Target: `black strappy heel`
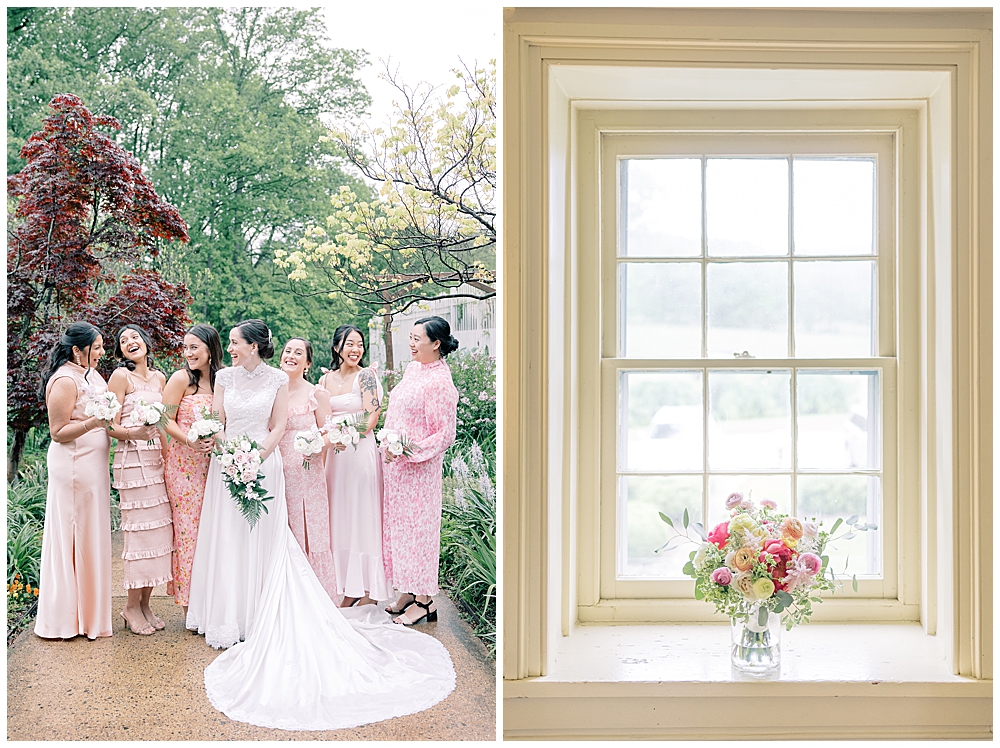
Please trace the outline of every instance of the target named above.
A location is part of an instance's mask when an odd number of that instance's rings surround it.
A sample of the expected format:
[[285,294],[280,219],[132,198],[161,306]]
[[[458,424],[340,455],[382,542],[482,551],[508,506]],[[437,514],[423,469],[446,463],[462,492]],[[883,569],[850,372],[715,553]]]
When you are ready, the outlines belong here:
[[409,622],[402,618],[402,616],[393,619],[394,623],[401,624],[405,626],[411,626],[426,622],[431,623],[436,622],[438,617],[437,613],[437,609],[431,610],[429,606],[433,604],[433,599],[429,599],[426,604],[415,600],[403,610],[414,604],[424,609],[425,613],[415,621]]

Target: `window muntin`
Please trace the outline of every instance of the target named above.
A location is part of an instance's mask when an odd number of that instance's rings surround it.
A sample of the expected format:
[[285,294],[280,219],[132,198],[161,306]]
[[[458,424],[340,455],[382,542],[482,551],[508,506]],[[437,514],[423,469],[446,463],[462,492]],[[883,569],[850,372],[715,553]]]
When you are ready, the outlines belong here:
[[[891,211],[892,137],[877,135],[862,143],[848,136],[837,153],[838,136],[798,137],[793,148],[764,133],[751,153],[726,152],[725,137],[683,135],[679,149],[650,144],[657,137],[616,133],[602,138],[603,179],[615,179],[618,213],[602,215],[617,224],[617,241],[602,246],[605,283],[615,277],[615,293],[604,296],[605,309],[603,390],[615,394],[614,460],[603,462],[602,496],[614,502],[614,527],[602,523],[602,568],[601,598],[691,596],[691,583],[679,572],[693,545],[650,553],[669,536],[658,512],[712,526],[725,518],[722,500],[734,489],[775,500],[781,510],[826,520],[856,514],[881,528],[840,543],[829,553],[835,573],[858,574],[860,597],[895,595],[895,532],[884,515],[895,512],[894,475],[886,476],[883,454],[895,444],[883,442],[884,420],[893,419],[895,375],[891,237],[879,237],[879,211]],[[731,413],[734,398],[758,409]],[[738,218],[728,227],[723,220],[727,206]],[[833,206],[823,211],[823,194]]]

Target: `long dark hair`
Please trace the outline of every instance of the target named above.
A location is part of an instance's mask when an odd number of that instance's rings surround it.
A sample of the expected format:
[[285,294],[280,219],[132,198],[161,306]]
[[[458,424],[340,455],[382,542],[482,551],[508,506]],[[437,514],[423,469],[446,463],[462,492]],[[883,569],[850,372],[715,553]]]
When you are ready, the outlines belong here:
[[235,327],[240,330],[240,334],[247,343],[251,344],[256,343],[258,346],[258,354],[261,359],[269,359],[273,357],[274,353],[274,348],[271,331],[263,321],[258,319],[251,319],[239,322]]
[[126,330],[134,330],[139,334],[147,349],[147,365],[150,369],[154,369],[154,362],[152,352],[153,347],[151,338],[142,328],[137,325],[129,323],[121,327],[118,331],[115,340],[113,354],[115,358],[119,360],[118,367],[124,367],[130,371],[134,371],[136,367],[135,363],[124,356],[124,352],[122,351],[120,339]]
[[364,367],[364,357],[367,353],[367,346],[365,342],[364,334],[360,328],[354,325],[347,324],[337,327],[334,333],[331,344],[331,370],[338,371],[344,360],[341,353],[346,342],[346,338],[352,331],[358,333],[361,337],[365,351],[360,362],[361,366]]
[[[50,351],[48,362],[41,372],[41,380],[38,395],[44,401],[46,397],[46,387],[53,374],[62,366],[73,359],[73,346],[82,351],[87,351],[101,333],[95,326],[90,323],[81,321],[70,324]],[[90,374],[89,354],[86,363],[85,379]]]
[[446,320],[439,316],[430,316],[416,321],[414,325],[423,325],[425,333],[432,342],[436,341],[440,341],[439,353],[442,358],[458,349],[459,345],[458,340],[451,335],[450,325]]
[[[186,333],[195,336],[205,344],[208,349],[210,357],[209,367],[210,371],[210,387],[213,392],[217,372],[223,368],[223,350],[219,333],[211,324],[199,323],[191,327]],[[186,359],[184,366],[189,378],[189,385],[197,390],[202,371],[191,369]]]

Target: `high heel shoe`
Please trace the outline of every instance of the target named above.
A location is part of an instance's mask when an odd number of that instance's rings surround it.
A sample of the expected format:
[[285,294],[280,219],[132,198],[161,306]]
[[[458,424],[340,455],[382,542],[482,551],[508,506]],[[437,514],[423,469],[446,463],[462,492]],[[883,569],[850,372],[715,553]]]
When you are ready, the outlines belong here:
[[396,602],[385,608],[384,610],[389,613],[394,615],[398,615],[404,613],[409,607],[413,605],[416,601],[415,597],[400,608],[397,608]]
[[[145,636],[153,635],[156,630],[152,625],[147,623],[151,628],[151,630],[143,632],[144,631],[136,631],[130,624],[128,619],[123,612],[119,612],[121,617],[125,623],[125,629],[131,631],[133,634]],[[142,619],[145,621],[145,618]]]
[[437,621],[437,609],[431,609],[430,606],[434,603],[433,599],[429,599],[426,604],[415,600],[410,604],[420,607],[426,612],[417,619],[413,621],[408,621],[401,615],[393,620],[394,623],[401,624],[405,626],[413,626],[424,622],[433,623]]

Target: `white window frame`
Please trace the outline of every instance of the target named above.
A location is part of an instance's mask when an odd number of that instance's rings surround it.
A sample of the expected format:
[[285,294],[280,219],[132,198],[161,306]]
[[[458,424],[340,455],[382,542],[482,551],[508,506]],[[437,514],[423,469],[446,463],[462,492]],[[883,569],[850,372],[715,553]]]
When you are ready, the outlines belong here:
[[[579,486],[599,486],[598,496],[584,490],[580,500],[584,513],[593,502],[599,503],[600,551],[580,545],[581,589],[599,589],[598,597],[581,598],[577,611],[579,621],[719,621],[711,606],[693,599],[693,580],[625,580],[617,575],[624,509],[617,501],[618,380],[621,370],[683,370],[787,368],[791,366],[879,370],[883,404],[882,527],[883,574],[880,579],[859,579],[857,593],[847,584],[815,608],[814,620],[917,620],[919,616],[919,580],[912,575],[901,583],[902,560],[920,555],[915,532],[908,533],[911,543],[900,543],[901,529],[919,525],[919,503],[913,500],[897,503],[898,485],[915,485],[918,469],[914,454],[899,455],[898,429],[914,428],[905,417],[897,419],[898,403],[916,398],[912,376],[908,391],[898,388],[899,339],[915,339],[915,317],[897,317],[896,288],[909,297],[900,308],[914,308],[918,292],[915,273],[905,273],[897,285],[895,266],[915,267],[916,246],[899,244],[896,228],[902,213],[896,206],[898,160],[916,160],[914,117],[901,111],[838,111],[836,128],[829,127],[829,111],[777,109],[763,110],[579,111],[577,125],[580,147],[577,168],[581,204],[599,204],[598,222],[583,221],[580,228],[581,298],[601,299],[599,349],[589,326],[578,328],[582,402],[601,402],[600,419],[593,427],[602,438],[599,474],[583,459]],[[660,155],[699,156],[707,152],[712,156],[791,154],[800,155],[869,155],[877,157],[878,320],[878,357],[856,359],[632,359],[619,357],[618,272],[619,262],[655,262],[655,258],[620,258],[619,161],[624,158]],[[903,346],[910,359],[903,368],[913,366],[915,352]],[[909,480],[900,480],[899,470],[909,469]]]

